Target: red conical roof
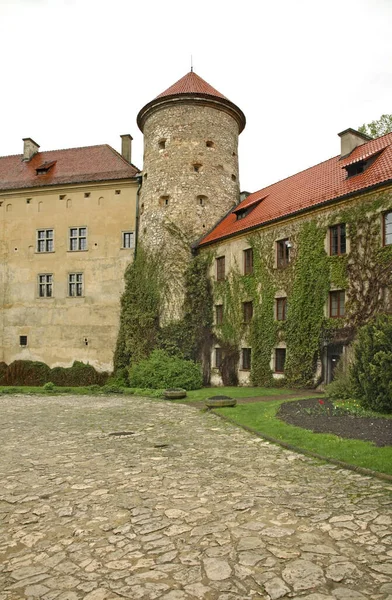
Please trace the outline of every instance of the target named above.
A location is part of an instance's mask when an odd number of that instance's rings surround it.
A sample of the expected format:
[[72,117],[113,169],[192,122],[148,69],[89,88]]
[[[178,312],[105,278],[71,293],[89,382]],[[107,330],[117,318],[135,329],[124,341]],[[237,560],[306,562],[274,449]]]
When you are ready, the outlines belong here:
[[191,71],[166,90],[156,97],[159,98],[181,94],[200,94],[218,97],[228,100],[228,99],[195,73]]
[[218,110],[222,110],[228,113],[237,121],[239,128],[239,134],[244,129],[246,121],[245,116],[241,109],[234,104],[228,99],[195,73],[191,71],[143,107],[139,112],[137,118],[137,122],[140,129],[143,133],[144,124],[147,118],[154,112],[165,106],[176,104],[197,103],[201,105],[211,105]]

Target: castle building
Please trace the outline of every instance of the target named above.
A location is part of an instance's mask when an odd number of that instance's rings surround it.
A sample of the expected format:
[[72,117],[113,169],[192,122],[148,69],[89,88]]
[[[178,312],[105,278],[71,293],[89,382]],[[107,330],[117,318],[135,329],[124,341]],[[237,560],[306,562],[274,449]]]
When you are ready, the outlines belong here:
[[111,370],[118,328],[124,272],[133,256],[135,241],[138,169],[131,164],[131,136],[125,134],[122,138],[122,156],[106,145],[41,152],[37,143],[30,138],[24,139],[23,154],[0,158],[0,182],[1,256],[0,277],[1,311],[0,332],[1,362],[10,363],[15,360],[39,360],[51,366],[69,366],[76,360],[91,364],[98,370]]
[[131,135],[123,135],[121,155],[107,145],[43,152],[31,138],[25,138],[22,155],[0,157],[0,225],[1,361],[8,364],[17,359],[42,361],[52,366],[70,366],[75,359],[89,363],[99,370],[111,370],[119,325],[120,305],[126,267],[132,262],[137,242],[164,255],[167,274],[173,283],[174,297],[166,303],[164,319],[168,322],[179,317],[183,295],[183,271],[192,251],[211,256],[215,343],[211,349],[212,383],[226,383],[223,366],[230,353],[234,371],[231,375],[241,383],[262,383],[283,377],[300,384],[331,380],[336,363],[351,342],[357,327],[379,312],[391,309],[392,265],[392,133],[374,140],[350,128],[340,134],[342,151],[336,157],[240,199],[238,137],[245,126],[245,116],[237,106],[192,71],[142,108],[136,120],[144,136],[143,171],[131,164]]

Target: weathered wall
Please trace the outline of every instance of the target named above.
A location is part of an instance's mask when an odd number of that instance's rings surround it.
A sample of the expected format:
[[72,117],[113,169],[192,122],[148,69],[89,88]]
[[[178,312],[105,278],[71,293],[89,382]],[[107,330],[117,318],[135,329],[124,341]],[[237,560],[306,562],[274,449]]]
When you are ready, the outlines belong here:
[[182,274],[190,255],[190,244],[211,229],[239,199],[238,146],[238,123],[227,113],[212,107],[187,104],[175,104],[159,109],[148,117],[144,126],[144,156],[143,181],[140,198],[140,240],[147,246],[165,255],[167,279],[172,283],[163,318],[168,321],[179,317],[183,296],[183,285]]
[[[87,362],[99,370],[110,370],[119,324],[120,297],[123,290],[124,270],[133,257],[133,248],[122,248],[122,231],[135,231],[136,197],[137,183],[117,182],[113,184],[100,184],[36,190],[25,190],[8,194],[3,193],[0,198],[1,256],[0,280],[1,318],[0,324],[1,348],[0,360],[9,363],[17,359],[40,360],[51,366],[69,366],[76,360]],[[87,227],[87,250],[69,251],[69,227]],[[54,229],[54,252],[37,252],[37,229]],[[83,296],[79,297],[68,297],[68,273],[83,273]],[[38,274],[53,274],[53,297],[43,298],[38,297]],[[18,339],[25,334],[28,339],[27,347],[20,346]]]

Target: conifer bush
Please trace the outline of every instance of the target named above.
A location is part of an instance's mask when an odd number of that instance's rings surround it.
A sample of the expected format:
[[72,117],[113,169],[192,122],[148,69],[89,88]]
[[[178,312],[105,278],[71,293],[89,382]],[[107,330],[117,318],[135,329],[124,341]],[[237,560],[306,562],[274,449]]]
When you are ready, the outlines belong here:
[[148,388],[152,389],[173,388],[182,388],[187,390],[198,389],[202,387],[202,377],[200,365],[190,360],[185,360],[177,356],[171,356],[163,350],[154,350],[148,359],[142,360],[130,367],[129,376],[129,380],[131,388]]
[[392,413],[392,317],[387,315],[381,315],[360,329],[355,349],[354,361],[351,370],[351,376],[354,394],[364,408],[368,408],[377,412]]

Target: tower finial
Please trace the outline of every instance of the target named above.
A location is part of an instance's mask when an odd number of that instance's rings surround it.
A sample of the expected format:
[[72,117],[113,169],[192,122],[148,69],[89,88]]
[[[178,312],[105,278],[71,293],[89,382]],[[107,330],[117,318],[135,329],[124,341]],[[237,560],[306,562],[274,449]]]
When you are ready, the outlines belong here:
[[193,72],[193,58],[191,53],[191,72]]

